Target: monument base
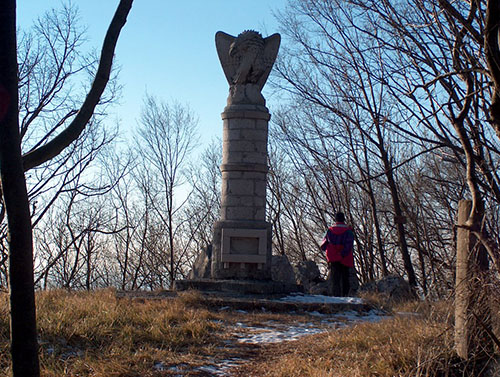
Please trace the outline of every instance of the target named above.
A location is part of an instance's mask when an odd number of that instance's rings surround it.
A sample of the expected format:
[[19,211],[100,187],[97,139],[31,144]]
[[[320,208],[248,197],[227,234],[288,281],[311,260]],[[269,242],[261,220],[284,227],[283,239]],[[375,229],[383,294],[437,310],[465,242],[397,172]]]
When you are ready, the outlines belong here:
[[225,293],[234,294],[247,294],[264,295],[287,294],[297,292],[304,292],[303,287],[299,285],[281,282],[272,281],[238,280],[231,280],[195,279],[193,280],[178,280],[174,282],[174,290],[181,291],[190,290],[190,289],[208,293],[211,292],[223,294]]
[[247,221],[226,220],[216,222],[214,226],[213,241],[213,248],[211,272],[212,279],[253,280],[271,281],[271,266],[272,260],[271,237],[271,224],[264,221]]

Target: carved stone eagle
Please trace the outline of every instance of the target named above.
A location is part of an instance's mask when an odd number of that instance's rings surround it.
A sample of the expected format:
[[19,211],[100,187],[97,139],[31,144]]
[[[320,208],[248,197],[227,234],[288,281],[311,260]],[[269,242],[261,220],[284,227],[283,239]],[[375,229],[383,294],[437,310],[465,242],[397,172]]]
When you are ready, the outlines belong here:
[[230,87],[230,94],[228,100],[228,104],[235,103],[252,103],[263,104],[265,101],[260,93],[269,75],[277,56],[280,43],[280,35],[276,33],[264,39],[261,34],[252,30],[247,30],[235,37],[220,31],[215,36],[217,52],[225,75]]

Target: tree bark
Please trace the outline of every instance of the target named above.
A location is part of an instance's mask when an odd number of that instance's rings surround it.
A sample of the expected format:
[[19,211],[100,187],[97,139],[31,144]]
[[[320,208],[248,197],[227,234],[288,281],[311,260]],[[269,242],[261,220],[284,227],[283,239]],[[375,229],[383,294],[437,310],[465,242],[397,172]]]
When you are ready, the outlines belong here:
[[44,163],[57,155],[80,135],[92,115],[108,81],[116,42],[132,5],[132,0],[121,0],[105,38],[101,58],[95,80],[79,112],[68,128],[50,142],[28,154],[23,161],[19,129],[17,44],[16,37],[16,2],[12,0],[0,0],[0,172],[3,198],[6,210],[9,233],[9,273],[12,370],[15,377],[36,377],[40,375],[39,367],[33,269],[33,247],[31,219],[24,171]]
[[389,157],[383,143],[383,139],[381,133],[380,128],[377,124],[377,132],[381,157],[384,167],[393,205],[395,217],[395,224],[398,236],[398,242],[402,256],[405,270],[406,270],[408,277],[408,281],[411,287],[415,289],[417,285],[416,277],[406,239],[406,233],[404,227],[404,216],[401,205],[397,185],[394,176],[393,171]]
[[6,210],[9,233],[9,270],[11,347],[13,376],[21,376],[36,377],[40,375],[39,368],[34,289],[33,264],[33,243],[32,239],[30,210],[22,160],[18,119],[18,85],[16,27],[16,6],[15,1],[2,0],[0,4],[0,167],[3,198]]
[[500,17],[500,2],[497,0],[488,0],[487,5],[485,23],[485,30],[484,47],[485,57],[488,67],[491,79],[493,82],[493,88],[492,99],[490,107],[490,113],[492,125],[496,132],[497,137],[500,138],[500,27],[498,21]]
[[473,207],[473,202],[469,200],[460,200],[458,210],[457,249],[455,299],[455,348],[458,356],[466,360],[473,356],[478,358],[483,357],[489,357],[493,348],[492,338],[489,334],[491,331],[488,284],[485,283],[485,276],[484,272],[488,270],[488,260],[484,249],[474,234],[480,227],[479,223],[470,224]]

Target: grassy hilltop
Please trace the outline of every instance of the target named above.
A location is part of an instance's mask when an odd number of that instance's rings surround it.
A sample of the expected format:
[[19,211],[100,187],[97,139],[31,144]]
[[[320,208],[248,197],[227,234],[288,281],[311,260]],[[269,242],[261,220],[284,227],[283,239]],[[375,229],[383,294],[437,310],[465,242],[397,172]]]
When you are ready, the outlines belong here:
[[[253,325],[271,322],[289,324],[299,321],[315,321],[314,317],[292,313],[248,312],[207,308],[202,304],[203,298],[195,292],[187,292],[174,299],[145,299],[117,298],[113,290],[89,292],[71,292],[56,290],[37,293],[37,304],[42,376],[89,376],[108,377],[188,375],[195,376],[210,376],[208,365],[218,364],[216,360],[238,360],[237,365],[225,371],[230,376],[370,376],[461,375],[465,366],[457,364],[452,345],[452,318],[449,312],[452,306],[445,303],[434,304],[412,303],[391,309],[401,313],[375,323],[370,322],[339,328],[332,328],[320,334],[305,336],[297,340],[271,344],[238,344],[234,342],[233,325],[242,323]],[[0,367],[3,375],[9,375],[9,349],[8,294],[2,294],[0,302]]]

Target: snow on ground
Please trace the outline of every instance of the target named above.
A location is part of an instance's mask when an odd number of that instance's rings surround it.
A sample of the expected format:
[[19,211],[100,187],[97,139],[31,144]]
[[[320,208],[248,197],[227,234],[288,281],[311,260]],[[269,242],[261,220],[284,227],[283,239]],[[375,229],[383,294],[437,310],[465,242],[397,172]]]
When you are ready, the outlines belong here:
[[[232,339],[227,341],[226,347],[233,347],[239,345],[244,346],[245,344],[254,345],[261,345],[296,340],[303,336],[317,334],[334,329],[353,325],[362,322],[375,322],[389,317],[380,311],[374,310],[367,312],[348,311],[332,314],[327,314],[321,313],[314,311],[305,313],[311,316],[311,322],[300,322],[284,323],[274,320],[270,320],[265,322],[260,325],[249,325],[242,322],[238,322],[234,325],[229,327],[232,335]],[[231,369],[243,364],[246,361],[238,358],[231,358],[226,360],[218,360],[215,364],[202,366],[196,370],[208,373],[213,376],[231,376]],[[297,302],[296,300],[303,300],[298,302],[325,303],[326,300],[329,303],[363,303],[361,299],[355,298],[338,298],[323,296],[301,295],[293,295],[280,300],[282,301]]]
[[231,328],[232,334],[235,338],[237,343],[246,344],[262,344],[277,343],[285,341],[293,341],[299,339],[300,337],[325,332],[335,328],[339,328],[355,324],[361,322],[375,322],[387,318],[382,312],[374,310],[365,313],[361,312],[349,311],[333,314],[324,314],[317,312],[307,313],[313,317],[321,318],[321,322],[297,322],[289,324],[280,323],[276,321],[268,321],[259,326],[250,326],[240,322]]
[[239,322],[233,328],[233,333],[238,343],[249,344],[262,344],[277,343],[287,341],[296,340],[302,336],[320,333],[326,331],[324,328],[318,328],[314,323],[299,323],[292,325],[285,325],[269,321],[261,326],[249,326]]
[[336,297],[320,295],[310,295],[299,293],[294,293],[290,295],[282,298],[277,301],[286,302],[302,303],[323,304],[362,304],[364,303],[362,299],[353,297]]
[[[239,322],[233,325],[226,324],[233,338],[225,342],[228,348],[249,345],[262,345],[297,340],[301,337],[326,332],[333,329],[349,326],[362,322],[374,322],[390,318],[381,311],[373,310],[366,312],[350,310],[332,314],[327,314],[314,311],[304,313],[311,317],[310,321],[293,321],[286,324],[276,320],[269,320],[258,325]],[[364,304],[363,299],[350,297],[334,297],[318,295],[309,295],[297,293],[286,296],[276,301],[285,302],[323,304]],[[196,368],[195,371],[206,373],[212,376],[231,376],[231,370],[246,362],[239,358],[229,358],[224,360],[217,360],[212,364]],[[157,370],[168,370],[178,376],[183,376],[183,371],[179,369],[163,369],[164,365],[156,365]],[[235,310],[243,315],[248,312],[241,310]],[[221,311],[229,310],[229,307],[221,307]]]

